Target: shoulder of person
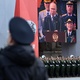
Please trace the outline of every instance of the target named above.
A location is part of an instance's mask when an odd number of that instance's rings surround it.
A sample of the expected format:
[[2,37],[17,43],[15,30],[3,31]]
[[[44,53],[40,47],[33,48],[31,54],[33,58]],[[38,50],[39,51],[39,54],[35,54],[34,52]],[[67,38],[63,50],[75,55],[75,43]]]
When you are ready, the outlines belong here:
[[62,17],[66,16],[68,14],[63,14]]
[[44,67],[44,65],[43,61],[38,58],[36,58],[36,63],[38,67]]
[[4,56],[0,54],[0,67],[2,67],[4,62]]
[[51,15],[48,15],[44,18],[51,18]]
[[0,67],[3,67],[8,65],[7,62],[6,58],[4,58],[6,57],[1,54],[0,55]]
[[1,54],[0,55],[0,67],[5,67],[10,65],[14,65],[15,64],[11,63],[11,61],[5,56]]
[[56,16],[59,16],[58,12],[57,14],[56,12]]
[[43,61],[42,61],[38,58],[36,58],[34,63],[33,66],[30,67],[30,69],[34,72],[35,70],[36,73],[41,71],[45,69],[45,67]]
[[44,19],[44,23],[46,20],[46,22],[50,21],[51,17],[49,14],[48,17],[47,15]]
[[76,14],[73,14],[73,16],[76,16]]
[[48,77],[47,72],[44,65],[43,61],[38,58],[37,57],[32,67],[31,68],[31,73],[33,76],[33,80],[45,80],[43,79],[48,80]]
[[75,34],[76,34],[76,30],[73,30],[72,33]]
[[46,12],[46,10],[43,10],[39,12],[40,14],[44,12]]
[[34,63],[32,67],[31,65],[31,69],[35,70],[33,69],[41,70],[39,69],[43,67],[44,69],[45,67],[43,61],[38,58],[36,58]]
[[57,13],[55,17],[60,18],[60,15]]

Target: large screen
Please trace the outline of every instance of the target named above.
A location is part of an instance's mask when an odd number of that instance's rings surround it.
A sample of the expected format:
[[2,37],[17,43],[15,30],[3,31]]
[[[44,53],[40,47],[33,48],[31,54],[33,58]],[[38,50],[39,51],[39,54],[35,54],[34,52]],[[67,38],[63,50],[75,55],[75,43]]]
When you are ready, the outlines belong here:
[[78,27],[77,26],[77,4],[76,0],[52,0],[54,1],[48,0],[42,0],[39,8],[38,9],[38,22],[39,38],[39,42],[57,42],[72,43],[76,43],[76,31]]

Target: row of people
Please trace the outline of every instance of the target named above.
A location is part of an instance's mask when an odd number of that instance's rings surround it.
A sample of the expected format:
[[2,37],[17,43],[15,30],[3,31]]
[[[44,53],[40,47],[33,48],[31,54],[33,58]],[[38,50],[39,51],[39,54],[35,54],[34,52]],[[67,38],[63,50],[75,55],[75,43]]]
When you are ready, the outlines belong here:
[[62,57],[63,58],[59,57],[61,58],[58,57],[56,58],[50,57],[52,58],[42,58],[42,60],[44,63],[48,73],[49,77],[73,77],[80,76],[80,58],[79,57],[77,58],[73,57],[75,58],[69,58],[71,57],[66,58]]
[[67,13],[62,15],[63,16],[59,16],[57,12],[57,5],[53,2],[50,3],[50,0],[48,0],[48,3],[47,0],[44,0],[45,10],[44,10],[40,12],[39,13],[39,29],[40,39],[43,39],[44,35],[45,32],[48,31],[64,31],[62,32],[67,31],[68,31],[67,24],[66,26],[67,18],[70,19],[72,19],[73,27],[72,25],[72,30],[69,31],[73,32],[71,31],[76,30],[77,20],[77,18],[75,14],[73,14],[73,3],[70,1],[69,0],[66,4],[66,7]]
[[[58,8],[57,11],[60,15],[67,13],[66,12],[66,6],[65,6],[68,0],[50,0],[56,3]],[[45,9],[44,4],[44,0],[41,0],[40,7],[39,5],[38,12],[39,12]],[[73,13],[77,14],[77,8],[76,10],[77,6],[77,1],[76,0],[72,0],[74,4],[73,3],[74,8]]]

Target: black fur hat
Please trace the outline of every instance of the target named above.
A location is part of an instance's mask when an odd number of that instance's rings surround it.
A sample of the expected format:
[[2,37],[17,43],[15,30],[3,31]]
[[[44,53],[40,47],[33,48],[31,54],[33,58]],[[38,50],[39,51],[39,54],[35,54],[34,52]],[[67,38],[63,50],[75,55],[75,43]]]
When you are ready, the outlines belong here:
[[14,40],[15,41],[21,44],[31,44],[34,40],[34,33],[31,28],[27,21],[24,19],[20,17],[14,17],[10,20],[9,25],[9,30],[11,35]]

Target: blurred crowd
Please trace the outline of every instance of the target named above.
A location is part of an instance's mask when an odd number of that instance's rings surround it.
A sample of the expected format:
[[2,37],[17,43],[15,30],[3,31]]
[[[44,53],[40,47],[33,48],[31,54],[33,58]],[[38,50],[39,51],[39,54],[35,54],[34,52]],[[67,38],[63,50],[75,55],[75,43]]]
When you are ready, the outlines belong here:
[[79,57],[75,57],[72,55],[69,57],[61,57],[63,56],[53,57],[52,56],[49,58],[44,56],[40,57],[40,58],[43,62],[45,65],[45,67],[47,70],[49,77],[73,77],[80,76],[80,57],[78,56]]

